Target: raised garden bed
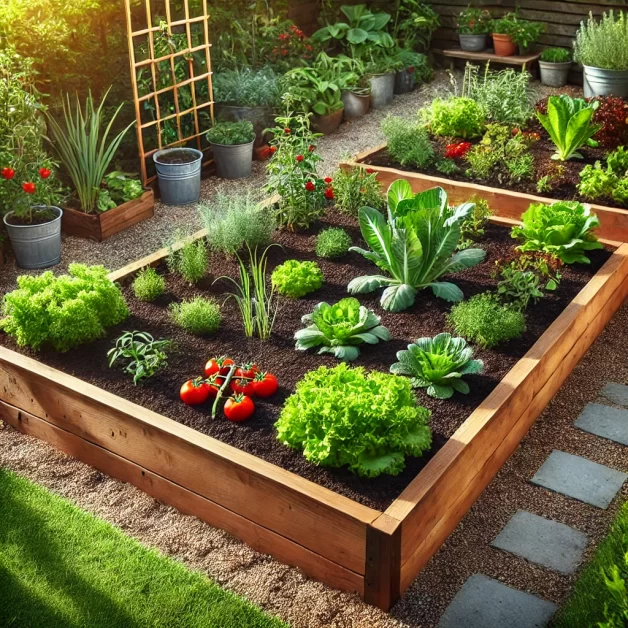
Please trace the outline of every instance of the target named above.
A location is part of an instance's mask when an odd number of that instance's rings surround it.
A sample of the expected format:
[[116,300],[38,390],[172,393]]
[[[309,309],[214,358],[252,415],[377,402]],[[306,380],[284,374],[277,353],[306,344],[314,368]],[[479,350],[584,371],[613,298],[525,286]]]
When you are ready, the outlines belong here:
[[[358,592],[366,601],[387,609],[407,587],[481,493],[618,307],[628,292],[628,244],[613,252],[593,250],[591,267],[567,268],[559,290],[529,312],[527,334],[499,351],[477,351],[488,367],[483,376],[474,376],[471,394],[443,402],[421,395],[421,403],[433,409],[434,448],[425,459],[408,460],[404,474],[370,480],[357,478],[344,471],[319,469],[276,441],[272,427],[283,401],[299,378],[314,366],[337,363],[333,358],[294,352],[292,334],[301,327],[299,318],[321,300],[333,301],[345,295],[347,281],[372,266],[354,253],[338,262],[319,261],[327,280],[322,289],[299,301],[286,301],[272,339],[266,342],[245,338],[231,304],[224,305],[224,326],[216,337],[202,341],[171,326],[166,313],[167,301],[192,294],[177,277],[167,276],[169,297],[150,305],[138,303],[124,287],[133,317],[110,331],[107,338],[62,354],[17,352],[10,338],[0,350],[0,418],[24,432],[39,437],[111,475],[134,484],[163,501],[225,529],[261,551],[270,554],[335,587]],[[208,357],[227,353],[239,361],[252,357],[278,375],[282,388],[278,396],[260,404],[252,421],[237,427],[221,419],[210,421],[207,408],[195,409],[180,404],[177,387],[188,377],[200,371]],[[177,341],[168,369],[137,389],[122,372],[106,368],[105,352],[122,329],[141,329]],[[358,365],[387,370],[397,351],[414,338],[442,331],[448,305],[423,293],[416,306],[403,314],[383,313],[382,322],[393,332],[393,341],[363,349]],[[488,230],[487,261],[456,278],[467,297],[487,289],[494,260],[513,246],[507,230],[493,225]],[[277,238],[285,249],[272,251],[271,266],[289,258],[312,259],[314,231],[298,234],[284,232]],[[150,263],[160,268],[167,251],[161,251],[110,275],[124,284],[140,268]],[[212,275],[235,274],[236,265],[217,255],[211,259]],[[346,228],[357,243],[358,233],[355,220],[333,215],[327,221]],[[192,292],[223,291],[225,287],[207,281]],[[366,306],[379,310],[377,294],[360,297]]]
[[154,214],[154,194],[152,189],[146,189],[141,197],[127,202],[112,209],[94,214],[90,214],[68,207],[64,208],[62,220],[62,231],[68,235],[94,240],[100,242],[144,220],[151,218]]
[[[353,159],[340,164],[340,168],[352,168],[358,166],[371,169],[378,173],[378,179],[385,189],[394,181],[401,178],[407,180],[415,193],[440,185],[447,191],[450,201],[455,204],[463,202],[474,196],[485,199],[494,214],[508,219],[519,220],[531,203],[545,203],[550,204],[558,200],[576,198],[575,186],[568,186],[558,189],[554,198],[541,196],[534,192],[534,186],[536,182],[520,184],[510,189],[475,183],[465,178],[462,173],[446,178],[435,170],[421,172],[395,164],[388,154],[384,143],[357,154]],[[601,239],[611,242],[628,242],[628,209],[592,203],[588,203],[598,216],[601,224],[597,232]],[[532,148],[548,159],[553,150],[548,142],[542,141]],[[581,167],[583,163],[565,162],[565,166],[570,169]],[[602,151],[598,151],[589,162],[602,158]]]

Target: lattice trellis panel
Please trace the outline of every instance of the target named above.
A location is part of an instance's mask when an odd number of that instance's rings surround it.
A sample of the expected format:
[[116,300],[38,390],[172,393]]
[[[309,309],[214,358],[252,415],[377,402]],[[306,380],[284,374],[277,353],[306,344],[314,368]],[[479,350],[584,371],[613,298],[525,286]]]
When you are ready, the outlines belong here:
[[204,152],[208,164],[207,152],[209,148],[203,136],[213,122],[213,97],[207,0],[196,3],[196,14],[192,16],[189,0],[182,0],[181,5],[173,9],[170,0],[139,0],[146,6],[140,11],[142,27],[137,29],[138,13],[136,3],[132,10],[132,0],[125,0],[125,5],[132,87],[137,125],[137,135],[141,164],[141,175],[145,186],[153,181],[152,155],[162,148],[178,146],[192,146]]

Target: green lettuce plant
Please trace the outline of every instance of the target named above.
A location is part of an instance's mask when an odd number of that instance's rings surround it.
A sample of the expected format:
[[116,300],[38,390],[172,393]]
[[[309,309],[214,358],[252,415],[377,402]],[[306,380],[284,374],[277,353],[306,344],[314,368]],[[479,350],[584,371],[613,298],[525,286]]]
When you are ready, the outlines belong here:
[[292,298],[300,298],[320,288],[323,283],[323,274],[316,262],[306,261],[301,262],[297,260],[288,260],[273,270],[271,278],[272,284],[279,294]]
[[590,207],[574,201],[561,201],[549,205],[541,204],[532,204],[528,210],[522,215],[522,226],[514,227],[511,232],[512,237],[523,240],[523,244],[517,248],[522,251],[540,251],[554,255],[567,264],[580,263],[590,263],[585,251],[604,248],[592,231],[600,225],[598,217],[592,212]]
[[427,394],[432,397],[440,399],[449,399],[455,391],[465,394],[469,393],[470,389],[468,383],[462,379],[465,375],[478,374],[483,370],[483,361],[472,358],[473,354],[473,348],[467,346],[466,339],[459,337],[454,337],[448,333],[441,333],[432,338],[426,337],[418,339],[405,350],[399,351],[397,355],[398,362],[391,366],[390,370],[392,374],[410,376],[413,387],[418,388],[427,388]]
[[549,96],[546,115],[537,111],[537,116],[540,122],[549,135],[557,150],[552,159],[563,161],[575,158],[582,158],[581,154],[577,151],[584,146],[597,146],[597,142],[591,138],[602,128],[602,125],[593,123],[593,116],[600,103],[596,101],[587,102],[580,98],[572,98],[567,95],[563,94],[559,96]]
[[380,325],[381,318],[366,307],[361,305],[356,298],[346,298],[333,305],[323,302],[316,305],[312,313],[302,317],[302,322],[309,324],[306,328],[295,332],[296,350],[305,350],[320,347],[318,354],[330,353],[340,360],[347,361],[353,361],[358,357],[360,352],[357,346],[364,343],[377,345],[380,340],[385,341],[392,339],[390,333],[386,327]]
[[4,296],[2,303],[2,313],[4,317],[0,321],[0,329],[16,339],[18,345],[38,349],[44,344],[62,352],[104,336],[106,328],[116,325],[128,317],[129,313],[126,303],[118,285],[109,280],[107,270],[101,266],[88,266],[80,264],[70,264],[68,275],[55,276],[50,270],[38,276],[23,275],[17,278],[18,288]]
[[373,478],[382,474],[397,475],[404,469],[406,455],[420,457],[431,445],[431,431],[427,423],[431,412],[417,403],[409,380],[376,371],[368,373],[362,368],[352,368],[343,363],[333,368],[321,367],[306,374],[297,385],[294,393],[287,400],[275,425],[278,439],[285,445],[301,450],[308,461],[325,467],[344,467],[361,476]]
[[461,223],[473,213],[474,203],[466,203],[450,209],[446,192],[438,187],[414,195],[408,182],[404,180],[398,180],[391,185],[388,192],[388,215],[387,219],[376,209],[365,207],[360,210],[359,219],[362,236],[371,249],[350,248],[375,264],[388,275],[361,276],[349,282],[348,291],[353,294],[369,293],[380,288],[385,288],[381,298],[381,306],[388,311],[403,311],[413,304],[418,291],[429,287],[435,295],[448,301],[460,301],[463,297],[462,291],[453,283],[440,280],[442,276],[475,266],[484,260],[486,253],[482,249],[470,248],[455,252],[461,240]]
[[432,101],[430,106],[421,110],[419,114],[422,120],[427,123],[432,133],[437,136],[462,138],[467,139],[478,137],[483,133],[486,122],[486,113],[483,106],[471,98],[454,96],[449,98],[438,98]]

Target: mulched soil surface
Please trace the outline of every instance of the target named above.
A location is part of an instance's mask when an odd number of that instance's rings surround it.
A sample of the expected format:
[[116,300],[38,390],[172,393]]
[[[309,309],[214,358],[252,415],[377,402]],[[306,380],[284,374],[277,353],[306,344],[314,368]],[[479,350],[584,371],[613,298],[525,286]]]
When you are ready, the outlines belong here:
[[[166,274],[167,293],[154,304],[141,303],[134,297],[130,286],[124,286],[124,292],[132,313],[130,318],[109,332],[106,338],[59,355],[53,351],[32,352],[20,350],[52,366],[282,467],[366,505],[383,510],[396,498],[434,454],[494,388],[509,370],[560,313],[610,255],[607,251],[593,251],[591,266],[566,268],[559,290],[528,311],[528,330],[521,338],[495,350],[476,351],[485,364],[485,373],[467,378],[472,388],[470,395],[455,395],[451,400],[435,400],[418,391],[420,403],[432,410],[433,448],[422,458],[408,458],[405,470],[397,477],[383,476],[376,479],[362,479],[344,469],[325,469],[310,463],[298,451],[287,448],[276,439],[274,425],[286,398],[306,372],[323,364],[332,367],[338,363],[333,357],[294,351],[293,334],[303,326],[299,319],[321,301],[335,302],[346,296],[346,285],[352,277],[374,273],[376,267],[356,253],[350,253],[339,261],[318,260],[326,279],[322,289],[299,300],[282,299],[272,338],[266,342],[245,337],[242,332],[242,322],[233,299],[224,304],[222,326],[216,337],[203,339],[190,335],[170,323],[168,303],[198,295],[212,295],[218,298],[231,288],[224,279],[212,285],[215,278],[224,274],[237,277],[237,263],[220,255],[212,256],[209,276],[192,289],[178,275]],[[267,401],[257,400],[254,418],[243,424],[233,424],[219,415],[213,422],[210,417],[211,403],[198,407],[185,406],[178,398],[179,388],[186,379],[202,374],[204,364],[212,356],[228,355],[239,362],[255,361],[263,370],[274,372],[280,381],[280,392]],[[415,305],[404,313],[388,313],[380,310],[378,293],[361,297],[362,303],[382,315],[382,323],[390,329],[394,339],[376,346],[364,346],[355,364],[385,371],[396,361],[396,353],[418,337],[435,335],[447,328],[446,317],[451,305],[426,291],[420,294]],[[168,368],[137,388],[120,369],[107,367],[106,354],[115,338],[125,330],[149,331],[155,338],[170,338],[176,346],[170,353]],[[483,245],[487,250],[486,262],[453,277],[467,297],[495,287],[491,275],[495,260],[512,254],[514,243],[505,227],[489,226]],[[318,227],[303,233],[278,232],[277,240],[283,248],[273,247],[270,252],[270,267],[288,259],[315,259],[312,252]],[[333,225],[346,227],[356,245],[361,239],[355,219],[334,213],[319,228]],[[10,337],[3,340],[11,348],[17,348]]]
[[[465,174],[469,164],[464,160],[455,160],[460,169],[457,173],[444,175],[434,167],[422,169],[411,166],[402,166],[391,157],[386,149],[380,150],[360,162],[366,165],[386,167],[408,172],[418,172],[432,176],[458,181],[474,183],[559,200],[574,200],[612,207],[626,209],[625,205],[620,204],[610,197],[602,197],[594,200],[581,198],[576,187],[580,181],[580,172],[588,164],[592,165],[599,160],[605,168],[607,150],[602,148],[584,148],[579,151],[584,159],[574,159],[559,163],[551,159],[556,150],[554,145],[544,134],[543,130],[538,126],[531,129],[542,133],[541,139],[531,145],[530,152],[534,159],[534,174],[530,180],[511,183],[505,178],[500,181],[500,175],[494,173],[487,179],[473,179]],[[554,187],[550,192],[539,192],[536,187],[537,181],[545,175],[551,175]],[[460,140],[433,138],[432,142],[437,154],[444,155],[446,145]],[[472,144],[478,143],[480,139],[472,140]]]

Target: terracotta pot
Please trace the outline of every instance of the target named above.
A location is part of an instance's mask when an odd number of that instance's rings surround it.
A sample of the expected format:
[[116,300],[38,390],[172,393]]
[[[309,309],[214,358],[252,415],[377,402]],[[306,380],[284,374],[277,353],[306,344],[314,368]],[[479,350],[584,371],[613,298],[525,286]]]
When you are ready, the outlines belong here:
[[312,126],[315,131],[324,135],[328,135],[334,132],[338,128],[342,121],[344,111],[344,107],[341,108],[327,115],[312,115]]
[[493,33],[492,38],[493,36],[494,49],[496,56],[511,56],[515,55],[517,51],[517,47],[512,40],[510,35],[499,34]]

